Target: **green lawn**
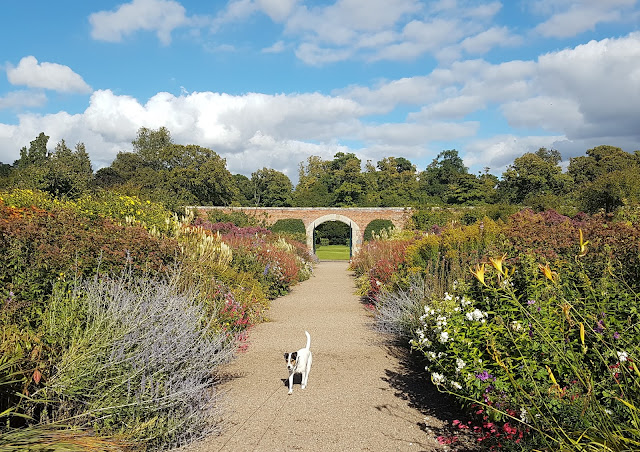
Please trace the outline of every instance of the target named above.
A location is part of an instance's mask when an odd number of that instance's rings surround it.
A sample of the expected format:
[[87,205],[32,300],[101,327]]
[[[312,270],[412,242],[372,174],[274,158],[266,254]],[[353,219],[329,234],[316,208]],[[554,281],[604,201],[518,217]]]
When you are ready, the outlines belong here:
[[319,260],[349,260],[350,256],[350,250],[349,246],[343,245],[330,245],[324,246],[316,245],[316,254]]

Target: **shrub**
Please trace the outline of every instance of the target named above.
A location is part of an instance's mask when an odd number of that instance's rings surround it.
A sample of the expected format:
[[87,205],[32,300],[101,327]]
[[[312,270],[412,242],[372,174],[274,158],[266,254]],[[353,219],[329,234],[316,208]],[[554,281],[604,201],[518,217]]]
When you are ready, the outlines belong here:
[[367,241],[372,240],[374,236],[381,235],[382,231],[386,231],[386,233],[390,233],[394,228],[394,226],[391,220],[381,219],[375,219],[370,222],[366,227],[364,233],[364,240]]
[[275,222],[269,229],[274,233],[279,234],[285,234],[293,239],[304,243],[306,240],[306,231],[304,223],[301,219],[280,219]]
[[[174,282],[155,279],[142,279],[124,275],[117,279],[103,279],[84,284],[70,294],[66,291],[56,291],[48,308],[45,326],[48,335],[62,333],[52,341],[64,347],[55,373],[41,383],[41,388],[34,392],[30,399],[45,404],[45,411],[31,413],[37,420],[61,422],[83,426],[93,426],[100,434],[115,435],[142,443],[154,449],[180,446],[215,429],[214,420],[218,410],[212,370],[231,357],[233,348],[224,334],[214,334],[203,321],[206,317],[194,293],[178,293]],[[79,308],[74,318],[66,317],[70,303]]]
[[206,209],[206,220],[210,223],[231,223],[240,228],[258,226],[258,220],[254,217],[248,215],[242,211],[238,210],[234,210],[228,213],[218,209]]
[[[527,209],[512,216],[506,225],[486,218],[479,224],[464,226],[454,224],[416,239],[406,248],[405,261],[397,266],[374,301],[379,328],[412,339],[413,347],[423,354],[432,381],[441,390],[455,394],[467,409],[477,415],[477,423],[471,426],[484,447],[547,450],[633,450],[640,442],[637,411],[640,397],[640,374],[635,363],[640,352],[640,313],[637,309],[640,249],[640,228],[631,221],[615,222],[611,217],[578,215],[572,218],[550,211],[535,213]],[[357,275],[385,260],[364,247],[365,254],[354,259],[362,268]],[[470,425],[454,421],[454,426],[467,429]]]

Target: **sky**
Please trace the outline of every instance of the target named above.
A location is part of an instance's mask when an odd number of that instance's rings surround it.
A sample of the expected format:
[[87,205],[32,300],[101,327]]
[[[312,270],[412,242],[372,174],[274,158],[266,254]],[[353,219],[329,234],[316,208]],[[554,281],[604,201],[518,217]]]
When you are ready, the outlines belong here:
[[423,171],[442,150],[456,149],[472,172],[488,171],[499,176],[516,157],[543,147],[559,150],[565,162],[596,146],[608,143],[630,152],[640,149],[640,3],[636,0],[352,0],[322,1],[286,0],[148,0],[84,2],[75,0],[4,2],[0,5],[0,162],[13,163],[20,151],[42,132],[50,136],[50,150],[63,138],[70,147],[84,142],[95,170],[109,165],[120,151],[130,151],[139,127],[168,128],[175,143],[207,146],[225,158],[230,172],[248,175],[264,167],[284,172],[296,183],[300,163],[314,155],[330,161],[337,152],[354,153],[364,163],[388,157],[405,157]]

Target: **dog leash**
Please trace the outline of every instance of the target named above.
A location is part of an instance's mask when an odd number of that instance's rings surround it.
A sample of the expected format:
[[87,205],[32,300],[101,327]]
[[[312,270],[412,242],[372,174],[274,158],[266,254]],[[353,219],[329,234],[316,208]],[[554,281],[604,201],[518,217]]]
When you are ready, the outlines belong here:
[[275,412],[272,420],[266,428],[263,433],[260,437],[253,450],[255,452],[265,435],[269,430],[275,421],[278,416],[279,413],[282,408],[289,399],[289,397],[285,397],[283,401],[279,408]]
[[[281,386],[279,384],[270,395],[248,416],[237,428],[233,433],[218,450],[218,452],[222,451],[227,445],[230,440],[235,437],[240,430],[275,394],[280,390]],[[257,448],[264,436],[275,420],[277,415],[284,405],[289,398],[285,398],[283,402],[275,413],[274,417],[269,425],[265,431],[264,431],[255,447]]]

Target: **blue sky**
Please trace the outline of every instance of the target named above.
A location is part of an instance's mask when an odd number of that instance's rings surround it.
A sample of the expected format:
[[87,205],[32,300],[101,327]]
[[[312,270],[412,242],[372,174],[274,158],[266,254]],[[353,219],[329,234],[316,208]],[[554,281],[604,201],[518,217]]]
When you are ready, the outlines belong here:
[[295,183],[299,164],[313,154],[330,160],[336,152],[353,152],[364,162],[390,156],[408,157],[421,171],[444,149],[456,149],[473,172],[487,167],[497,176],[518,156],[543,146],[559,150],[566,161],[599,144],[616,145],[630,152],[640,148],[640,6],[637,0],[436,0],[340,0],[336,1],[264,0],[199,1],[191,0],[150,0],[83,2],[64,0],[3,3],[0,24],[0,162],[12,163],[41,131],[50,136],[50,148],[63,138],[69,144],[85,143],[95,169],[109,165],[119,151],[128,151],[139,127],[168,127],[175,142],[210,147],[226,159],[230,172],[248,174],[264,166],[285,172]]

